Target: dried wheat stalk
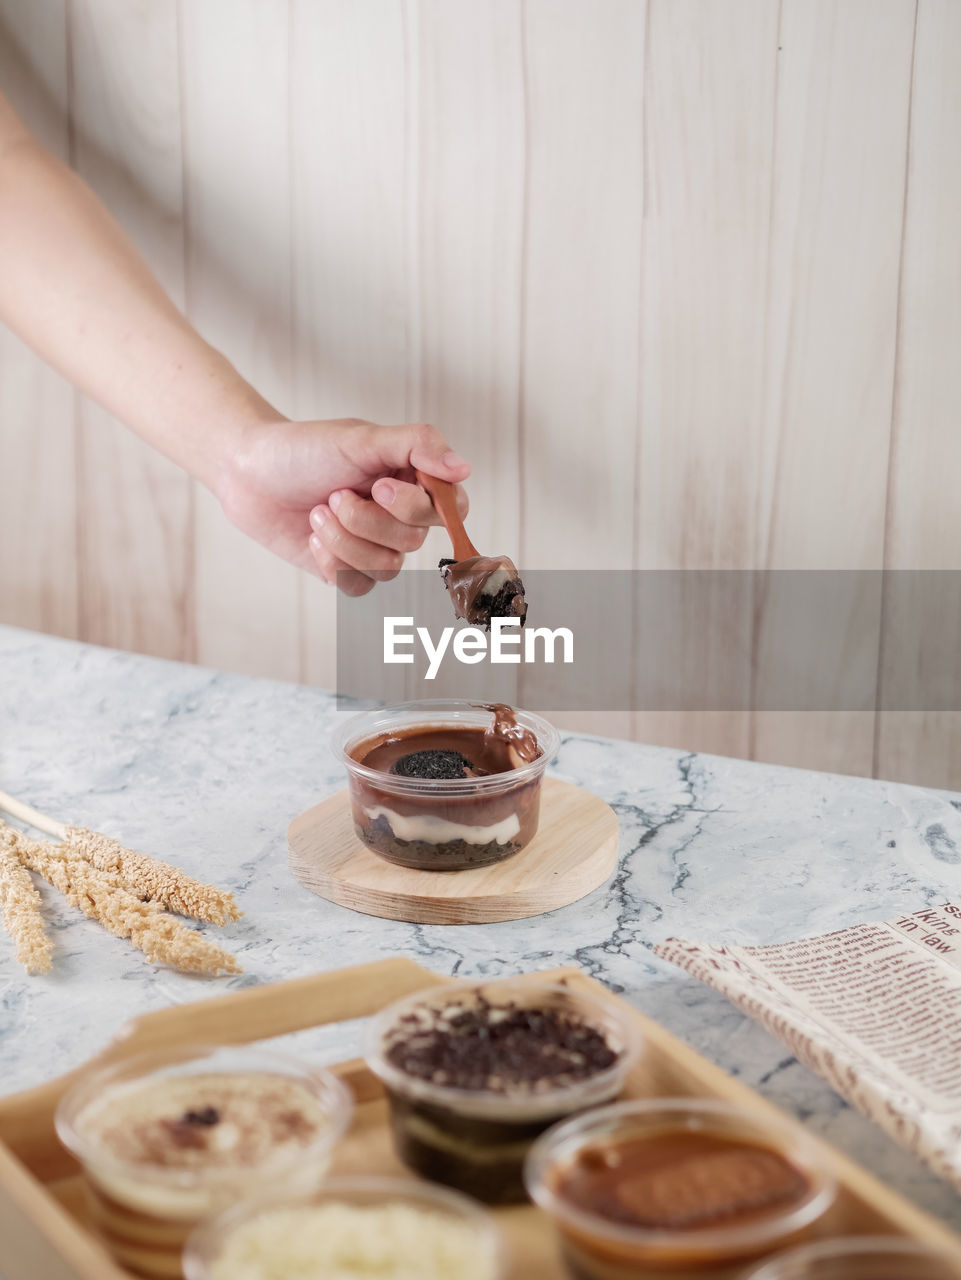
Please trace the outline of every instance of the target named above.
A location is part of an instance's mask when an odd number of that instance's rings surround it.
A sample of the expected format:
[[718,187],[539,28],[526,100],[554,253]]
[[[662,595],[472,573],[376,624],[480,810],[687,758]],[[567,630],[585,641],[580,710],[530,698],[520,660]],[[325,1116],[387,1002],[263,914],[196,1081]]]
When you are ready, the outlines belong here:
[[50,971],[52,963],[52,945],[45,932],[41,912],[41,898],[28,872],[5,843],[0,848],[0,910],[4,927],[15,943],[17,959],[29,974],[42,974]]
[[199,881],[177,867],[130,850],[112,838],[83,827],[67,826],[64,830],[64,840],[74,850],[101,871],[116,874],[130,891],[140,898],[147,898],[168,910],[221,926],[239,919],[241,913],[232,894]]
[[69,901],[116,936],[129,939],[151,962],[169,964],[183,971],[210,975],[241,972],[236,958],[165,912],[156,903],[143,901],[127,889],[117,873],[100,870],[68,846],[35,841],[0,822],[0,843],[18,858],[22,865],[39,874],[62,893]]

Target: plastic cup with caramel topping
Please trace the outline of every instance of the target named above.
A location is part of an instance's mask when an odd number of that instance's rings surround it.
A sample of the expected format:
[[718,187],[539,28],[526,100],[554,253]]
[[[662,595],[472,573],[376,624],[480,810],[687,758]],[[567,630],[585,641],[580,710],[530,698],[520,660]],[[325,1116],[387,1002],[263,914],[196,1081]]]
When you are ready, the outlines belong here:
[[334,734],[333,748],[346,767],[354,826],[359,839],[372,851],[389,862],[419,870],[452,871],[488,866],[512,856],[529,844],[538,827],[542,777],[559,744],[559,735],[550,724],[536,715],[500,704],[482,705],[459,700],[439,699],[393,705],[353,717]]
[[120,1262],[139,1275],[178,1278],[184,1240],[198,1221],[252,1194],[269,1189],[295,1194],[313,1191],[327,1172],[333,1147],[350,1121],[352,1095],[333,1075],[282,1055],[253,1048],[195,1047],[136,1056],[112,1066],[88,1070],[60,1102],[55,1119],[58,1136],[84,1167],[91,1220]]
[[529,1196],[553,1218],[564,1257],[574,1275],[585,1280],[633,1280],[637,1278],[742,1275],[745,1263],[798,1241],[834,1201],[835,1185],[815,1146],[800,1126],[776,1122],[745,1109],[712,1100],[668,1099],[624,1103],[599,1109],[555,1127],[533,1146],[524,1169]]
[[395,1146],[404,1162],[423,1176],[462,1190],[490,1204],[523,1200],[522,1164],[532,1141],[552,1124],[585,1108],[609,1102],[619,1094],[641,1047],[633,1022],[613,1003],[561,984],[501,978],[490,982],[457,982],[403,999],[383,1011],[371,1024],[367,1062],[386,1086]]
[[823,1241],[793,1249],[768,1260],[756,1270],[751,1270],[744,1280],[961,1280],[961,1263],[959,1259],[920,1242],[898,1237],[873,1236],[869,1237],[849,1237]]

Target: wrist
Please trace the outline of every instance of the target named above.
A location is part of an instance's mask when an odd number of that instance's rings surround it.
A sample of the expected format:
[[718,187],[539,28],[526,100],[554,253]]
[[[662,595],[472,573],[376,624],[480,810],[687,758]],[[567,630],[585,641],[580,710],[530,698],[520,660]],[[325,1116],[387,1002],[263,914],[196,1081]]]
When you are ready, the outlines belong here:
[[286,420],[237,371],[221,353],[209,347],[199,378],[196,366],[186,373],[187,366],[179,366],[163,398],[164,415],[168,424],[178,424],[165,434],[166,451],[220,501],[242,467],[253,436],[266,425]]
[[193,473],[223,505],[226,495],[249,473],[251,455],[257,441],[269,427],[289,420],[245,382],[234,394],[221,400],[203,439],[199,440],[198,467]]

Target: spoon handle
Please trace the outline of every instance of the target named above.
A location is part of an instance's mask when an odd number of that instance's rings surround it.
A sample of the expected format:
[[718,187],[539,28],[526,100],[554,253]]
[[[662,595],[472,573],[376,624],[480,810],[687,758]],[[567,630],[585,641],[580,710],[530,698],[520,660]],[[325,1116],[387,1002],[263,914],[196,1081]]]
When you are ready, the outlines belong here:
[[430,497],[436,510],[440,516],[450,537],[455,561],[459,561],[478,556],[478,552],[469,539],[457,509],[455,490],[451,483],[415,469],[415,474],[417,481]]

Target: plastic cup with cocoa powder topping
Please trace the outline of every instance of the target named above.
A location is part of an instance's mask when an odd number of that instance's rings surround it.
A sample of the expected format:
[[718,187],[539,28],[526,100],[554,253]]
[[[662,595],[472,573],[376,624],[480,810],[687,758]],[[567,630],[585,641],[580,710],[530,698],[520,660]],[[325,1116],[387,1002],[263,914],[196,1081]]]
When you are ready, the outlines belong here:
[[[459,1189],[489,1204],[523,1201],[522,1163],[533,1140],[560,1119],[617,1098],[643,1046],[634,1021],[613,1002],[562,984],[505,978],[484,982],[456,982],[405,998],[386,1008],[373,1020],[369,1032],[367,1062],[386,1087],[395,1147],[402,1160],[421,1175]],[[460,1063],[476,1061],[476,1071],[466,1085]],[[561,1054],[536,1079],[544,1054]],[[448,1035],[454,1035],[453,1058],[444,1049]],[[486,1025],[491,1026],[489,1047],[482,1043]]]
[[405,1277],[415,1272],[426,1280],[502,1280],[507,1270],[503,1242],[491,1215],[471,1199],[451,1190],[408,1179],[372,1176],[330,1178],[312,1195],[281,1200],[273,1196],[242,1203],[202,1224],[189,1240],[184,1255],[185,1280],[264,1280],[288,1272],[292,1276],[335,1274],[339,1277],[376,1275],[390,1280],[392,1261]]
[[59,1139],[83,1166],[91,1220],[119,1261],[140,1275],[179,1278],[182,1247],[187,1236],[199,1220],[255,1193],[270,1189],[293,1194],[313,1191],[327,1171],[334,1146],[347,1127],[353,1110],[352,1094],[331,1074],[285,1055],[255,1048],[190,1047],[135,1056],[111,1066],[88,1069],[62,1099],[54,1119]]
[[479,740],[492,721],[492,712],[483,706],[451,698],[399,704],[361,713],[341,725],[333,735],[332,749],[347,769],[349,794],[356,833],[363,844],[389,862],[419,870],[456,871],[492,865],[516,854],[532,840],[538,827],[542,777],[559,746],[559,734],[547,721],[529,712],[508,707],[520,729],[532,735],[538,750],[536,758],[483,776],[439,777],[406,776],[364,763],[373,747],[397,739],[410,740],[413,749],[422,749],[435,740],[440,748],[464,747],[463,738]]
[[636,1280],[666,1276],[679,1280],[708,1273],[716,1277],[742,1276],[746,1263],[798,1242],[822,1216],[834,1200],[835,1183],[817,1148],[801,1127],[719,1101],[692,1099],[651,1099],[603,1107],[554,1127],[532,1146],[523,1172],[529,1195],[553,1220],[563,1255],[573,1273],[584,1280]]
[[874,1236],[870,1237],[849,1237],[823,1241],[800,1247],[774,1257],[746,1276],[744,1280],[961,1280],[961,1263],[958,1259],[925,1244],[899,1237]]

